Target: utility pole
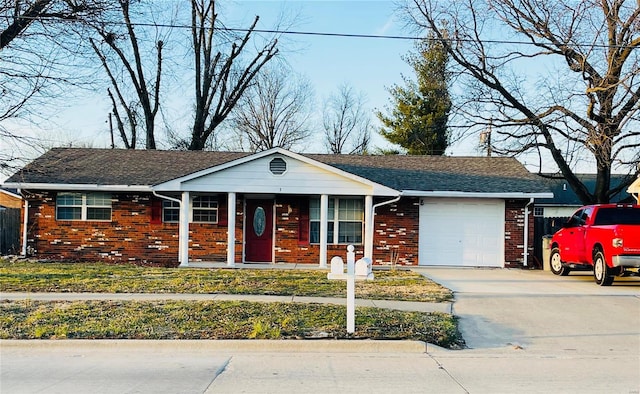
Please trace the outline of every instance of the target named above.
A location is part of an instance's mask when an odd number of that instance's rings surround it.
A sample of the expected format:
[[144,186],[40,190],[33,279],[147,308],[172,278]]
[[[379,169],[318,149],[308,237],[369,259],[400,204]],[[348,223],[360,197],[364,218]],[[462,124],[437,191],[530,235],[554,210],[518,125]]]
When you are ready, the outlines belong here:
[[480,145],[482,149],[486,148],[487,156],[487,157],[491,157],[492,155],[492,145],[491,141],[492,127],[492,120],[490,120],[488,128],[480,133]]
[[108,119],[110,131],[111,141],[111,149],[115,149],[114,136],[113,132],[112,119],[112,114],[110,111],[109,116],[109,118]]
[[492,145],[491,141],[492,131],[492,119],[490,119],[490,121],[487,133],[487,156],[490,157],[491,157],[492,153]]

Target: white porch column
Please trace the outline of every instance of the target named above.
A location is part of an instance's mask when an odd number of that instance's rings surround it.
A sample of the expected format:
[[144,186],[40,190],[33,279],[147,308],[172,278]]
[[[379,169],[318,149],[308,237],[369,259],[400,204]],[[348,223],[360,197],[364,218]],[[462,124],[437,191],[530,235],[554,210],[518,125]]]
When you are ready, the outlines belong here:
[[179,229],[179,259],[181,267],[187,267],[189,262],[189,251],[188,247],[189,235],[189,223],[190,193],[187,191],[182,192],[182,196],[180,208]]
[[28,256],[27,255],[27,245],[28,227],[29,207],[29,203],[28,199],[24,196],[24,208],[23,212],[24,212],[22,232],[22,242],[21,255],[24,257]]
[[328,210],[328,195],[322,193],[320,201],[320,243],[319,260],[319,264],[320,268],[327,268],[327,248]]
[[228,192],[228,204],[227,208],[228,210],[227,214],[228,222],[227,229],[228,233],[227,242],[227,267],[235,267],[235,236],[236,214],[236,192]]
[[369,195],[365,196],[364,218],[365,222],[364,231],[365,231],[364,238],[364,257],[370,258],[373,263],[373,247],[374,231],[374,227],[373,196]]

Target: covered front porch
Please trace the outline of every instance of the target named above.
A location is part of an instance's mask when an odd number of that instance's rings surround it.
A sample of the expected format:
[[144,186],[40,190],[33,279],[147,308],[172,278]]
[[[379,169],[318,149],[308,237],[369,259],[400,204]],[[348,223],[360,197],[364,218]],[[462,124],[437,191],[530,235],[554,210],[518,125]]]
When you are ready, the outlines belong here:
[[[226,240],[218,240],[215,247],[224,249],[226,253],[224,260],[211,263],[235,268],[240,264],[276,264],[284,262],[292,264],[313,259],[319,268],[326,268],[331,250],[342,253],[347,244],[355,244],[364,257],[373,258],[375,208],[400,200],[400,192],[297,154],[276,148],[215,167],[153,187],[154,195],[169,202],[179,211],[178,232],[178,261],[182,267],[199,264],[193,254],[194,246],[201,244],[194,239],[199,217],[214,218],[219,230],[226,228]],[[206,207],[202,207],[201,200],[207,200]]]

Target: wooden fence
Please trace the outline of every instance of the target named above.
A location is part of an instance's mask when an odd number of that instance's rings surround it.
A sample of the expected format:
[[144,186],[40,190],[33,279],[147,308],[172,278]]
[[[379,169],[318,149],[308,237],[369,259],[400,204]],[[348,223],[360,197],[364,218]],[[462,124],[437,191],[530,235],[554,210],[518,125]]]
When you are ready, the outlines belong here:
[[562,224],[566,222],[569,218],[567,217],[535,217],[534,232],[534,255],[538,268],[542,268],[543,254],[542,255],[543,245],[543,237],[552,235],[562,227]]
[[3,209],[0,209],[0,255],[4,255],[19,254],[20,250],[20,209],[10,208]]

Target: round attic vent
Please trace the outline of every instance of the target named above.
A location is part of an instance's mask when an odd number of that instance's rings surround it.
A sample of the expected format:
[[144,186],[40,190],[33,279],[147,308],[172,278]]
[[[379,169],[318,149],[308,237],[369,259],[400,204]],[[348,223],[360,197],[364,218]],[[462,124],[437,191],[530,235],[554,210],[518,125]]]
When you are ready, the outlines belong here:
[[280,175],[287,171],[287,167],[286,162],[281,158],[275,158],[271,160],[269,164],[269,168],[272,174],[276,175]]

